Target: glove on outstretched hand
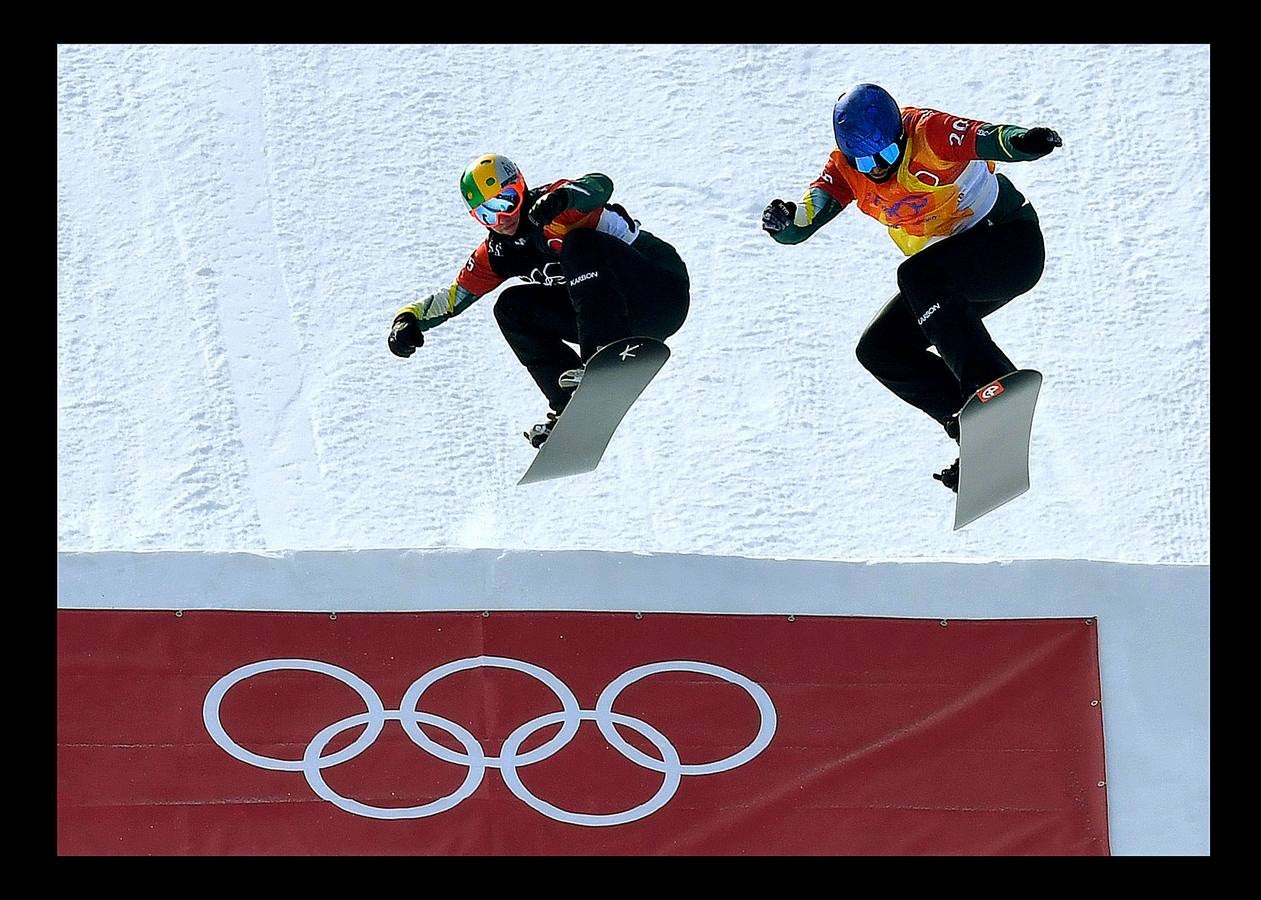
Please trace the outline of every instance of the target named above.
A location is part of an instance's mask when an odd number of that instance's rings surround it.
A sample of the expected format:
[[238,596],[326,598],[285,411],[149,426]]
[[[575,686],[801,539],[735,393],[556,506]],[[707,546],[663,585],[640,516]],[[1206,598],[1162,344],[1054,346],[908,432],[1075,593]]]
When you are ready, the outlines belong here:
[[1025,133],[1011,137],[1011,145],[1023,153],[1042,155],[1049,153],[1053,148],[1062,146],[1062,140],[1058,133],[1051,129],[1039,126],[1028,129]]
[[792,223],[795,216],[796,206],[792,201],[786,202],[776,198],[770,202],[762,214],[761,227],[770,234],[777,234]]
[[570,192],[563,188],[544,193],[533,205],[528,212],[529,219],[537,226],[547,225],[561,213],[570,207]]
[[401,358],[410,357],[424,342],[424,336],[416,316],[410,312],[403,312],[395,317],[388,339],[389,348],[393,354]]

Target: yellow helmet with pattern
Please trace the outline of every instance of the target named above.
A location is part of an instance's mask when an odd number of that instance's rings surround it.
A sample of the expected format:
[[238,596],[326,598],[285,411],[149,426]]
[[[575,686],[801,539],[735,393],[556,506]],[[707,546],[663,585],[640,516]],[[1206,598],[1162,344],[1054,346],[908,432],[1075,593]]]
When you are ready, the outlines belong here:
[[514,227],[526,194],[525,180],[517,166],[508,158],[498,154],[482,154],[473,159],[465,169],[460,181],[461,191],[472,216],[487,227],[509,228]]

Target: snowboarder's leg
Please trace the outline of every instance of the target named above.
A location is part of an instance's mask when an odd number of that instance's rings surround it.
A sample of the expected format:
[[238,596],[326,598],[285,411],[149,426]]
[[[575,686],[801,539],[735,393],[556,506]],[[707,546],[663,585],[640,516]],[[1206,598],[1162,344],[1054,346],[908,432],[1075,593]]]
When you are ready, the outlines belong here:
[[856,348],[856,354],[861,364],[889,389],[904,401],[916,407],[943,424],[960,409],[964,401],[958,381],[941,357],[929,351],[929,341],[900,293],[894,295],[866,328]]
[[671,266],[662,265],[615,237],[590,229],[581,229],[566,235],[561,255],[572,307],[577,317],[579,340],[582,357],[585,361],[601,346],[635,333],[662,339],[679,330],[688,312],[689,283],[682,263],[674,253]]
[[577,321],[566,290],[561,286],[524,285],[505,289],[496,301],[494,315],[505,338],[519,360],[527,369],[555,412],[561,412],[573,393],[557,384],[560,373],[579,365],[578,355],[565,341],[576,343],[578,338]]
[[644,335],[662,340],[674,334],[682,327],[690,308],[690,282],[685,265],[672,246],[662,244],[656,250],[664,259],[647,260],[631,245],[631,255],[623,255],[617,268],[619,281],[628,296],[628,309],[632,335]]
[[1046,252],[1037,220],[1022,220],[994,226],[986,220],[964,233],[930,246],[903,262],[898,271],[898,286],[923,334],[936,348],[958,382],[963,397],[1016,368],[990,336],[981,319],[1034,286],[1042,275]]

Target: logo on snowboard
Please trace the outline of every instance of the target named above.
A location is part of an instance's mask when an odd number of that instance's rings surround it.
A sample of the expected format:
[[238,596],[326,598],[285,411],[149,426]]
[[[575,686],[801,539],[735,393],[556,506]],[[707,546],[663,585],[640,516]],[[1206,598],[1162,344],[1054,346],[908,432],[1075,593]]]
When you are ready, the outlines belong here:
[[979,390],[976,395],[981,402],[987,402],[1002,393],[1004,388],[997,380]]
[[628,345],[618,354],[622,361],[625,361],[629,358],[635,358],[635,354],[631,351],[638,349],[643,345],[637,344],[635,345]]

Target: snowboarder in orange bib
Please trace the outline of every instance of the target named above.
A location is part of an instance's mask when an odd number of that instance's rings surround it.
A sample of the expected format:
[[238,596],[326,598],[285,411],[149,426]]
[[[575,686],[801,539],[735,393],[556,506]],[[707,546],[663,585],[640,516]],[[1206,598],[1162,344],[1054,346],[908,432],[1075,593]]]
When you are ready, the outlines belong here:
[[[859,362],[896,395],[934,418],[958,442],[958,413],[970,393],[1017,368],[992,339],[981,320],[1038,283],[1044,268],[1045,250],[1037,212],[1008,179],[995,171],[995,163],[1040,159],[1062,144],[1060,136],[1050,128],[987,123],[927,108],[899,107],[891,95],[878,85],[865,82],[840,95],[833,110],[833,126],[838,149],[832,151],[821,175],[810,184],[799,204],[773,199],[762,214],[762,227],[781,245],[804,242],[851,203],[886,227],[893,240],[907,257],[896,272],[898,289],[865,330],[855,348]],[[957,490],[958,461],[933,477]]]

